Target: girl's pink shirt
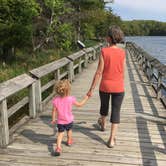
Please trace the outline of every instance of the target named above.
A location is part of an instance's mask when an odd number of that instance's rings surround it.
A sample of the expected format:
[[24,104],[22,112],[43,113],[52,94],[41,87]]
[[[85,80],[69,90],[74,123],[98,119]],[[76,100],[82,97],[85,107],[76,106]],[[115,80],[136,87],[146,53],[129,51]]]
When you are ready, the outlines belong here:
[[60,124],[67,124],[73,122],[74,118],[73,114],[72,113],[72,105],[76,102],[76,98],[74,96],[58,97],[60,96],[56,97],[52,100],[53,105],[57,110],[58,115],[57,118],[57,123]]

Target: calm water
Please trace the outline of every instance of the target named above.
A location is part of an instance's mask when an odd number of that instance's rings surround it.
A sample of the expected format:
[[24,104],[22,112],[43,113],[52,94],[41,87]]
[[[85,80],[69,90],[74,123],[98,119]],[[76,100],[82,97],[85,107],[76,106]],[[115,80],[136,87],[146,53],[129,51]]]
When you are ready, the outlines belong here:
[[162,63],[166,65],[166,36],[162,37],[158,36],[151,36],[153,37],[145,36],[141,37],[141,36],[139,37],[126,37],[126,41],[130,41],[134,42],[141,47],[147,52],[151,55],[156,58]]
[[[138,36],[134,37],[126,37],[126,41],[130,41],[134,42],[141,47],[152,56],[156,58],[162,63],[166,65],[166,36],[163,37],[159,36],[151,36],[153,37],[146,36],[140,37],[142,36],[138,37],[140,36],[136,37]],[[162,93],[165,97],[166,95],[166,91],[164,90],[163,89]],[[166,79],[163,80],[166,85]]]

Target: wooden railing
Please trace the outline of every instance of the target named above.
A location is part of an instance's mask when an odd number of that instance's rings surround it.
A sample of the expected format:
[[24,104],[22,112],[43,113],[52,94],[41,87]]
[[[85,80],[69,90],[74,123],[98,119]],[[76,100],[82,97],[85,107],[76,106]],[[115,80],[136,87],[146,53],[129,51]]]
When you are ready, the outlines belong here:
[[162,101],[165,106],[166,106],[166,67],[164,64],[160,63],[160,61],[155,58],[154,57],[150,55],[146,52],[140,47],[136,45],[137,44],[131,42],[127,42],[126,45],[126,47],[132,57],[137,61],[141,68],[143,70],[147,77],[150,83],[153,87],[156,93],[156,97]]
[[[18,124],[19,122],[13,126],[9,130],[9,126],[8,122],[10,117],[27,104],[29,104],[29,118],[35,118],[43,109],[45,105],[53,96],[53,92],[47,93],[47,95],[43,100],[43,93],[55,84],[56,81],[64,78],[68,78],[72,82],[74,79],[76,74],[80,73],[82,70],[88,66],[88,63],[96,59],[99,55],[102,44],[82,50],[69,56],[63,58],[30,71],[29,75],[25,74],[19,76],[0,84],[0,147],[4,147],[8,145],[12,138],[11,135],[19,125]],[[25,97],[15,104],[10,108],[8,108],[7,100],[10,96],[19,92],[24,89],[27,89],[29,95]],[[42,78],[48,76],[49,74],[53,74],[53,78],[46,83],[42,83]],[[49,76],[47,79],[48,80]]]

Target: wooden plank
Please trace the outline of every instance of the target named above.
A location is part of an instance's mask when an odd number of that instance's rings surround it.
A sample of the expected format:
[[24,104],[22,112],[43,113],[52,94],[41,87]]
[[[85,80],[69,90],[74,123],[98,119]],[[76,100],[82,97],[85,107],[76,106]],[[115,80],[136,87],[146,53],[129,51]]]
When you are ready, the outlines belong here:
[[79,64],[75,64],[73,68],[74,70],[79,67]]
[[85,65],[84,65],[86,69],[88,66],[88,54],[86,52],[85,57]]
[[42,101],[41,106],[42,104],[42,109],[44,109],[46,104],[52,99],[55,94],[56,93],[52,93]]
[[[65,140],[66,142],[67,138],[66,136],[63,140],[62,144],[63,152],[76,152],[81,153],[87,146],[87,153],[89,153],[97,152],[93,154],[95,155],[96,153],[102,155],[109,153],[110,151],[111,150],[112,154],[119,155],[126,155],[134,157],[142,156],[142,150],[144,155],[148,158],[152,158],[151,156],[155,153],[157,158],[162,160],[166,160],[165,158],[165,154],[166,152],[164,148],[161,144],[153,143],[150,147],[150,143],[148,143],[144,142],[144,145],[141,141],[140,144],[136,144],[132,141],[131,140],[132,144],[130,146],[130,140],[118,140],[117,143],[116,147],[113,149],[109,149],[106,145],[107,138],[105,141],[103,137],[98,139],[91,137],[93,138],[87,137],[84,138],[80,137],[74,137],[73,136],[74,140],[73,148],[69,149],[64,145],[66,145]],[[32,150],[48,152],[48,148],[54,148],[56,145],[55,140],[55,136],[53,135],[45,137],[43,133],[43,138],[36,138],[38,137],[29,138],[25,137],[24,139],[18,138],[17,138],[15,143],[11,146],[10,144],[8,148],[19,149],[32,149],[32,146],[36,146]],[[24,148],[28,146],[29,144],[29,148]],[[36,145],[37,146],[39,147],[37,149]],[[149,146],[145,145],[149,144]]]
[[0,113],[1,117],[0,115],[1,120],[0,118],[1,123],[1,127],[0,129],[1,129],[0,133],[1,139],[0,143],[2,144],[0,145],[1,147],[6,146],[9,144],[9,132],[8,119],[7,106],[7,102],[8,101],[4,100],[0,102]]
[[85,52],[81,50],[81,51],[75,53],[68,56],[68,57],[74,61],[75,60],[85,55]]
[[26,74],[22,74],[22,75],[16,77],[0,84],[0,101],[8,97],[21,90],[27,87],[33,83],[35,82],[35,80]]
[[26,105],[29,101],[29,98],[28,97],[24,97],[23,99],[14,105],[10,108],[8,110],[8,118],[11,116],[21,108]]
[[35,95],[36,109],[37,113],[38,113],[42,111],[42,104],[41,106],[42,98],[42,92],[41,85],[41,81],[39,78],[37,81],[36,79],[35,86]]
[[60,79],[62,79],[67,76],[68,76],[68,71],[65,72],[64,72],[60,75]]
[[50,81],[46,84],[43,86],[42,85],[41,91],[43,92],[55,84],[56,80],[52,80]]
[[56,80],[60,80],[60,69],[57,69],[55,72],[55,77],[54,75],[55,79]]
[[36,103],[35,98],[36,100],[35,93],[35,83],[33,83],[29,88],[29,115],[31,118],[35,118],[37,116],[36,107]]
[[71,61],[68,66],[68,79],[72,82],[74,79],[74,63]]
[[78,72],[81,73],[82,71],[82,63],[81,62],[82,60],[80,56],[79,61],[79,65]]
[[[15,143],[13,146],[9,145],[9,149],[13,149],[24,150],[34,151],[38,152],[39,151],[43,153],[47,153],[48,152],[48,148],[50,149],[57,145],[56,144],[50,145],[43,145],[39,146],[34,144],[21,144]],[[143,157],[141,155],[141,150],[138,151],[134,149],[131,149],[131,151],[125,149],[124,148],[125,146],[122,145],[123,149],[120,149],[121,144],[120,146],[117,146],[117,148],[113,149],[111,152],[112,155],[117,155],[122,156],[124,155],[124,151],[126,150],[126,151],[125,155],[128,156],[135,158],[139,157],[139,158]],[[91,147],[89,147],[87,152],[85,152],[91,154],[95,151],[96,154],[101,155],[107,155],[110,153],[110,149],[106,147],[102,147],[101,145],[97,145],[96,149],[95,146],[92,142],[90,146],[90,144],[87,145]],[[65,148],[63,147],[65,153],[86,153],[84,152],[85,148],[85,144],[79,142],[72,145],[75,147],[71,148]],[[153,159],[153,151],[150,152],[147,148],[146,151],[145,149],[146,154],[145,158],[149,159]],[[159,160],[163,160],[166,161],[165,156],[163,153],[157,153],[156,156]],[[127,148],[127,146],[125,147]]]
[[[0,155],[2,163],[3,162],[5,162],[9,164],[8,166],[14,166],[11,164],[17,164],[17,163],[21,165],[19,166],[25,166],[20,164],[27,164],[30,166],[37,166],[35,165],[45,166],[49,165],[50,166],[68,166],[66,165],[75,166],[101,166],[101,162],[95,161],[87,162],[89,161],[84,160],[80,160],[74,159],[76,160],[68,159],[61,159],[54,157],[31,157],[27,156],[11,155]],[[117,163],[104,163],[105,166],[132,166],[131,164]],[[14,163],[12,162],[13,160],[14,162]],[[139,166],[141,166],[140,164]]]
[[10,128],[9,132],[10,138],[10,142],[13,142],[13,134],[22,127],[22,126],[26,124],[27,121],[28,123],[29,118],[30,120],[29,116],[25,116],[14,125]]
[[71,61],[66,58],[61,58],[63,59],[60,59],[51,63],[44,65],[38,68],[34,69],[30,71],[31,74],[38,78],[40,78],[54,71],[55,71],[60,68],[66,65]]
[[[76,153],[72,152],[74,153],[68,152],[70,153],[65,152],[58,158],[60,159],[80,161],[81,160],[91,162],[95,162],[112,163],[120,163],[129,164],[133,165],[142,164],[142,159],[144,160],[144,165],[149,165],[147,164],[151,163],[151,165],[155,165],[156,161],[153,155],[151,159],[145,157],[144,155],[142,158],[139,157],[136,158],[128,156],[118,155],[113,155],[110,153],[106,154],[101,157],[101,154],[97,154],[93,155],[95,153],[89,153],[82,151],[84,152],[77,153],[79,152]],[[37,154],[36,151],[19,150],[11,149],[7,149],[6,152],[6,154],[13,155],[19,155],[20,158],[27,156],[32,157],[30,158],[40,157],[45,159],[46,160],[52,159],[51,158],[50,153],[44,153],[40,151],[39,150]],[[163,165],[165,162],[165,160],[159,160],[158,163]]]

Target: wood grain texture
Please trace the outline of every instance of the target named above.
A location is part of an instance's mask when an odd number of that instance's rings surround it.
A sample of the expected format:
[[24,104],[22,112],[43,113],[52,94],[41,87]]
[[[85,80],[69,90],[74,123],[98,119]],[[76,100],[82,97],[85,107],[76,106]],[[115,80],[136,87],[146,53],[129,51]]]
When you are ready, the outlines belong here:
[[[57,131],[55,127],[50,124],[51,120],[51,112],[52,106],[51,101],[45,106],[44,111],[35,119],[29,120],[27,124],[23,126],[14,133],[13,138],[13,142],[5,149],[0,149],[0,165],[39,166],[55,165],[60,166],[102,166],[100,165],[109,166],[132,166],[136,165],[143,166],[165,166],[166,160],[165,155],[166,157],[166,111],[160,101],[156,99],[153,89],[144,74],[139,68],[137,63],[133,61],[129,54],[126,59],[125,76],[125,96],[121,111],[121,123],[118,130],[117,137],[117,144],[114,148],[110,149],[106,147],[106,143],[109,137],[110,131],[109,115],[107,119],[106,131],[102,132],[98,130],[97,120],[99,116],[100,102],[98,92],[98,88],[97,86],[91,98],[90,98],[85,106],[80,108],[73,107],[73,111],[75,118],[73,129],[73,134],[74,144],[70,147],[66,146],[67,135],[65,135],[62,144],[62,153],[60,157],[55,157],[51,155],[56,146],[56,137]],[[75,75],[75,79],[72,83],[72,90],[71,95],[75,96],[79,102],[89,89],[98,61],[91,63],[80,74]]]
[[6,98],[19,91],[27,87],[33,83],[34,81],[35,83],[35,80],[26,74],[22,74],[22,75],[16,77],[5,82],[0,84],[0,101]]

